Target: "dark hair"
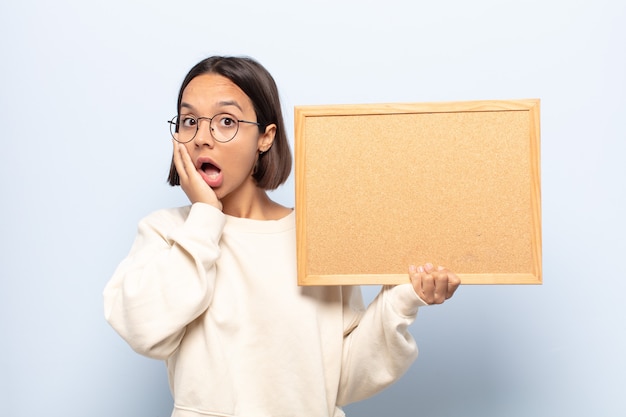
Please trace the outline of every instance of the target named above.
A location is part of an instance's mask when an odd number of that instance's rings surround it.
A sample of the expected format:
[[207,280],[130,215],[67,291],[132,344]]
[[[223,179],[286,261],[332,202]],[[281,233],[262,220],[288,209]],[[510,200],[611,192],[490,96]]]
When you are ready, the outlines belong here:
[[[184,79],[179,91],[177,106],[177,113],[179,113],[184,90],[195,77],[205,74],[213,73],[226,77],[241,89],[252,101],[261,133],[265,132],[266,126],[272,123],[276,125],[276,132],[272,146],[267,152],[260,154],[253,173],[253,177],[259,187],[269,191],[275,189],[286,181],[291,171],[292,160],[283,119],[277,86],[272,76],[261,64],[249,57],[236,57],[214,56],[202,60],[191,69]],[[168,179],[169,184],[173,186],[180,185],[179,177],[172,159]]]

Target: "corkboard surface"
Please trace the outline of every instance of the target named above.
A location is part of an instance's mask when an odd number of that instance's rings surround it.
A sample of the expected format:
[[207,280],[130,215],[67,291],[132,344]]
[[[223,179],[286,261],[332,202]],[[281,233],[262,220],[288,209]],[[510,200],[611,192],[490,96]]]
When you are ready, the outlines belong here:
[[460,275],[463,283],[541,283],[541,259],[539,183],[539,100],[523,100],[391,105],[323,106],[296,106],[296,208],[298,243],[298,278],[301,285],[330,284],[385,284],[406,282],[408,265],[429,262],[446,266]]

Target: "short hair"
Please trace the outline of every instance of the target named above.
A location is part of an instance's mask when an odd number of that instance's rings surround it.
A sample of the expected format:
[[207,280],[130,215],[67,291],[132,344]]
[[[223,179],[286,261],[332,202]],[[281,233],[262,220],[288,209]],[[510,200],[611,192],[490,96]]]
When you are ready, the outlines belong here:
[[[252,175],[258,187],[268,190],[273,190],[277,188],[287,180],[291,172],[292,160],[286,133],[277,86],[272,76],[260,63],[249,57],[214,56],[205,59],[196,64],[188,73],[184,79],[180,88],[177,103],[177,114],[180,113],[181,103],[184,90],[195,77],[205,74],[217,74],[227,78],[240,88],[251,100],[255,111],[260,133],[264,133],[266,128],[270,124],[276,124],[276,131],[273,143],[269,150],[260,155]],[[168,183],[172,186],[180,185],[180,180],[172,158],[168,179]]]

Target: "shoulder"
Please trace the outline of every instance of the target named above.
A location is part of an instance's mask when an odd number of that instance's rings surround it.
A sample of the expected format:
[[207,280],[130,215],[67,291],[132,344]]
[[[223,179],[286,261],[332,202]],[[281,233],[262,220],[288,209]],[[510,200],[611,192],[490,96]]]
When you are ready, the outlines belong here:
[[165,226],[170,225],[172,226],[182,224],[187,218],[191,210],[191,205],[181,207],[160,209],[149,214],[142,219],[139,224],[161,225]]

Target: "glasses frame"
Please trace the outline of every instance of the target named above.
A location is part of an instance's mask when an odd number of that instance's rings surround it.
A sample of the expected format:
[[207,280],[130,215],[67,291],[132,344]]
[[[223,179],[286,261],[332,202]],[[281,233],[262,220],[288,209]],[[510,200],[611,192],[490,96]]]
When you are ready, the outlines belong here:
[[[232,114],[225,112],[221,112],[209,117],[193,117],[196,121],[196,131],[190,139],[186,141],[182,141],[176,138],[175,133],[178,133],[179,127],[179,122],[180,114],[176,115],[170,120],[168,122],[170,125],[170,132],[173,139],[182,144],[188,143],[194,140],[198,133],[200,126],[200,120],[209,120],[209,131],[214,140],[220,143],[226,143],[232,141],[236,136],[239,130],[240,123],[244,123],[256,125],[260,128],[263,126],[260,123],[256,122],[238,119]],[[221,140],[217,138],[212,127],[212,122],[214,118],[221,115],[227,115],[233,120],[237,122],[237,129],[231,138],[227,140]]]

